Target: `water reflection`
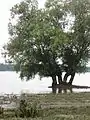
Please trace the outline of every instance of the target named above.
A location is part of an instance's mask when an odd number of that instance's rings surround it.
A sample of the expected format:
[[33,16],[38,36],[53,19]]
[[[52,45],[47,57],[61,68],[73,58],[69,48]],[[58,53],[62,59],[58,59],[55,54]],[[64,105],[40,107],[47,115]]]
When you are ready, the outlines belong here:
[[73,93],[73,92],[72,88],[52,88],[52,93],[56,94],[57,93]]

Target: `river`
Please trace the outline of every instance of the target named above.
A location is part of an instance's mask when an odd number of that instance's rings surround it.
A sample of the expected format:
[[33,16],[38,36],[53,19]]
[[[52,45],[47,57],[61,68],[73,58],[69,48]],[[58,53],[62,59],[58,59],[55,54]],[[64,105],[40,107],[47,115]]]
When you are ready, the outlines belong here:
[[[26,81],[28,82],[24,81],[21,81],[20,77],[19,79],[19,74],[18,74],[15,72],[0,72],[0,94],[7,93],[11,94],[11,93],[15,94],[19,94],[23,92],[34,93],[49,93],[53,91],[49,88],[47,87],[50,86],[52,82],[51,78],[43,78],[41,81],[37,75],[36,78],[32,80]],[[87,73],[83,74],[76,74],[76,76],[75,76],[73,84],[78,85],[90,86],[90,73]],[[73,89],[74,92],[85,92],[90,91],[90,89]]]

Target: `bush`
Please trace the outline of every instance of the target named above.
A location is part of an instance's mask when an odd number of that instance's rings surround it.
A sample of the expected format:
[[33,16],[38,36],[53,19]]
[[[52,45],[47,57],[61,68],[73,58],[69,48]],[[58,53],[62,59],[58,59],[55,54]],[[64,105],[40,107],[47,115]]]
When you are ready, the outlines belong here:
[[26,117],[30,117],[34,118],[35,117],[39,117],[43,115],[43,111],[40,105],[39,106],[36,102],[32,103],[32,104],[23,99],[24,100],[20,100],[20,104],[18,108],[18,110],[16,110],[16,114],[15,112],[16,117],[22,117],[22,118]]
[[2,118],[4,114],[4,107],[3,109],[0,105],[0,118]]
[[0,106],[0,114],[1,116],[4,112],[4,109]]

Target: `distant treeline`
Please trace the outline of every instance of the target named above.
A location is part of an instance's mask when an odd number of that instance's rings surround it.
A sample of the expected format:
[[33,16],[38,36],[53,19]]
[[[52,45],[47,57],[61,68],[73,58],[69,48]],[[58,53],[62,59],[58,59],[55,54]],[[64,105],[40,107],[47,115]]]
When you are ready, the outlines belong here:
[[90,72],[90,67],[87,67],[86,71],[89,72]]
[[9,64],[0,64],[0,71],[15,71],[14,66],[15,65]]
[[[14,66],[15,65],[9,64],[2,64],[1,62],[0,67],[0,71],[15,71]],[[86,72],[90,72],[90,67],[87,67]]]

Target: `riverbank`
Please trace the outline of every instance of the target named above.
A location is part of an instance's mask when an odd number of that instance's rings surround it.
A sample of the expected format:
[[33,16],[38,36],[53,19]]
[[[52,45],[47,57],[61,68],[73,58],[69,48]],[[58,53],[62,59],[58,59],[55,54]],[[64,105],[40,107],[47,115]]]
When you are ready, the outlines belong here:
[[28,94],[22,97],[28,102],[31,103],[37,102],[38,105],[40,105],[43,111],[43,115],[41,117],[31,118],[22,118],[10,117],[11,114],[13,113],[8,113],[10,114],[9,117],[7,118],[1,119],[4,120],[90,120],[90,93],[70,93],[66,94],[31,94],[33,95]]

